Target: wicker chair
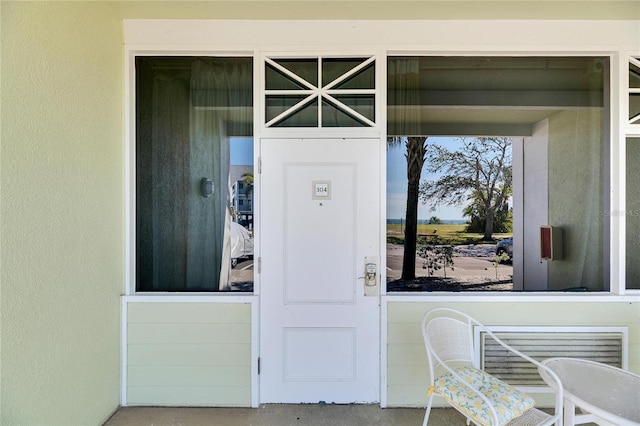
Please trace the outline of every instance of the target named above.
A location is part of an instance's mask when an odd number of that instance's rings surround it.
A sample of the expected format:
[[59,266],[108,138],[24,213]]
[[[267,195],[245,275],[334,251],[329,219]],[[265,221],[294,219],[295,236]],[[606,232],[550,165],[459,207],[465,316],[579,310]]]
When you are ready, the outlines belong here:
[[[467,421],[482,426],[514,426],[518,425],[535,426],[562,425],[562,403],[563,399],[561,382],[555,374],[539,362],[520,352],[506,344],[480,323],[464,313],[449,308],[435,308],[427,312],[423,318],[422,329],[429,365],[430,384],[428,392],[428,403],[423,425],[427,426],[434,396],[441,396],[453,407],[467,417]],[[557,383],[555,394],[555,408],[552,415],[534,407],[535,401],[530,397],[504,382],[479,369],[474,360],[474,327],[479,328],[503,347],[547,372]]]

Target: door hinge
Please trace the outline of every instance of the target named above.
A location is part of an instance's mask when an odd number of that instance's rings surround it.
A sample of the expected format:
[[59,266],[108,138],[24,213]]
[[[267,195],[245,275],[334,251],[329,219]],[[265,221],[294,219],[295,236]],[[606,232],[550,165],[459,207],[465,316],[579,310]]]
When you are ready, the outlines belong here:
[[261,174],[262,170],[262,162],[261,157],[258,157],[258,174]]
[[258,357],[257,362],[257,372],[259,376],[261,372],[261,359],[262,358]]
[[258,257],[257,262],[257,273],[261,273],[261,257]]

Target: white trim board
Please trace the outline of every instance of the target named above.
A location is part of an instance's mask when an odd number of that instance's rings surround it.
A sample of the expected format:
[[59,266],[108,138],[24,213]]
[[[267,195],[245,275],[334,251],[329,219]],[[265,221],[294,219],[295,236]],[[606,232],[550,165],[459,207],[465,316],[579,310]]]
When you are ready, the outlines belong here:
[[[179,50],[209,48],[216,45],[216,50],[249,51],[256,49],[283,50],[293,52],[303,46],[308,49],[337,47],[345,50],[345,39],[356,49],[373,46],[386,46],[390,52],[397,49],[403,53],[411,50],[420,51],[445,51],[453,49],[459,52],[467,50],[476,54],[481,51],[503,50],[521,50],[526,53],[536,50],[547,52],[564,50],[565,52],[577,50],[594,52],[615,49],[625,45],[637,50],[640,21],[520,20],[390,20],[386,21],[324,20],[276,20],[272,21],[236,20],[174,20],[124,19],[123,24],[125,44],[152,47],[161,45],[174,47]],[[322,34],[322,41],[318,42],[318,34]]]

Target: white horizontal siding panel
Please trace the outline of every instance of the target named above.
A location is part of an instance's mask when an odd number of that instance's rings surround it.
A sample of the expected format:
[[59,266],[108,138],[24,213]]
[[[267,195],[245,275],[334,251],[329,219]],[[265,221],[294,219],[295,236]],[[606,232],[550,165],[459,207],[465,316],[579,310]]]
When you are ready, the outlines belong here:
[[163,301],[127,303],[125,379],[126,405],[191,406],[252,406],[252,400],[252,312],[250,303],[224,303]]
[[128,327],[128,340],[129,344],[162,344],[227,343],[231,344],[244,343],[250,343],[251,335],[251,328],[250,324],[232,324],[170,323],[130,323]]
[[388,367],[388,373],[389,377],[388,382],[389,385],[412,385],[425,386],[428,382],[428,370],[421,365],[403,366],[396,365]]
[[229,324],[250,323],[251,304],[247,303],[243,304],[235,303],[197,303],[172,302],[168,303],[128,303],[128,323],[193,323],[197,324],[208,323]]
[[[427,404],[427,399],[426,392],[428,387],[427,383],[420,385],[388,385],[388,405],[398,407],[425,407]],[[434,401],[434,406],[443,406],[442,399],[437,397]]]
[[[426,405],[425,391],[428,384],[428,377],[424,380],[424,384],[416,385],[417,377],[413,374],[423,368],[427,377],[428,365],[420,328],[422,317],[427,310],[436,307],[449,307],[463,311],[475,317],[486,325],[519,325],[527,327],[553,326],[614,327],[628,327],[628,367],[630,371],[640,372],[640,306],[637,302],[593,300],[594,295],[581,301],[569,300],[561,295],[539,301],[533,301],[521,294],[521,301],[515,300],[515,296],[485,300],[482,294],[474,296],[474,301],[456,301],[460,296],[439,296],[429,295],[429,300],[420,296],[413,295],[405,300],[391,300],[387,302],[387,345],[386,374],[387,406],[413,406]],[[545,398],[548,394],[536,394],[534,398]],[[544,406],[553,406],[553,400],[549,401]]]
[[388,347],[388,366],[397,365],[405,366],[416,365],[421,365],[426,367],[427,369],[426,356],[424,345],[413,344],[411,345],[400,345],[396,344]]
[[129,405],[177,406],[250,406],[251,402],[250,391],[249,386],[212,386],[190,387],[168,386],[129,386],[127,390]]
[[129,366],[143,365],[151,366],[250,366],[250,343],[231,344],[227,343],[220,344],[129,344],[127,353]]
[[[628,358],[628,362],[630,371],[635,371],[636,373],[640,372],[640,343],[636,342],[632,343],[632,339],[637,337],[630,334],[629,345],[628,352],[629,350]],[[632,368],[632,366],[636,366],[638,368]]]
[[250,377],[250,367],[211,366],[207,367],[195,366],[196,367],[186,366],[130,366],[128,370],[128,375],[131,384],[135,384],[135,386],[166,386],[189,387],[223,386],[235,383],[249,383]]
[[388,344],[419,344],[423,345],[423,338],[421,332],[420,327],[415,327],[413,323],[397,323],[389,322],[387,329],[387,340]]

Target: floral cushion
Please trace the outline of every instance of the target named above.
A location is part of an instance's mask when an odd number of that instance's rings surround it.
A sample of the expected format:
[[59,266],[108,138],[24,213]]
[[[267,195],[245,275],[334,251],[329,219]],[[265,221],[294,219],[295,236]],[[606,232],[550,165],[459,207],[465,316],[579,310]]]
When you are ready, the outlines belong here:
[[[478,369],[466,367],[462,367],[455,370],[456,374],[464,380],[472,387],[484,395],[493,405],[498,417],[498,425],[502,426],[534,406],[535,402],[532,398],[500,380]],[[433,386],[429,388],[429,393],[434,392],[443,397],[452,405],[456,407],[469,418],[482,425],[489,426],[494,425],[491,411],[488,405],[468,387],[461,384],[450,372],[449,373],[438,378]]]

